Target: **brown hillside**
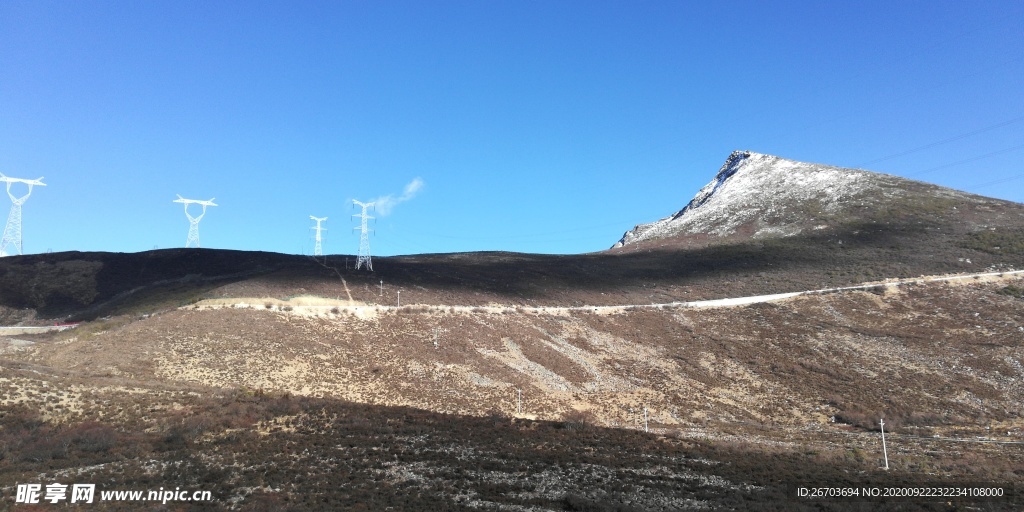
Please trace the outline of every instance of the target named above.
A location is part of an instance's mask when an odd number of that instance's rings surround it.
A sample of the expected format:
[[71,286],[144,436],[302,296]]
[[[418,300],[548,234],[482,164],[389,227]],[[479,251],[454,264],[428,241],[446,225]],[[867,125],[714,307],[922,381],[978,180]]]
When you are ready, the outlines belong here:
[[999,282],[973,285],[934,284],[796,298],[785,302],[703,310],[680,308],[628,310],[610,314],[579,311],[554,313],[429,310],[414,306],[393,310],[353,309],[288,311],[262,305],[177,310],[139,320],[117,319],[54,335],[9,358],[84,375],[256,389],[477,415],[493,410],[512,414],[515,389],[523,389],[527,414],[554,420],[573,410],[589,410],[608,425],[634,425],[638,410],[647,405],[658,425],[680,425],[716,421],[823,425],[832,415],[860,424],[879,414],[916,426],[1015,423],[1021,414],[1024,328],[1021,299],[999,292],[1010,285]]
[[[15,483],[69,479],[72,473],[119,488],[148,488],[168,484],[215,490],[217,508],[246,510],[373,506],[405,510],[510,507],[591,510],[669,510],[709,508],[760,510],[862,510],[864,502],[795,500],[798,485],[997,485],[1010,495],[996,501],[952,500],[998,510],[1017,509],[1024,430],[1024,366],[1023,280],[1006,278],[807,296],[776,303],[716,309],[634,308],[616,313],[440,311],[420,306],[391,310],[265,305],[222,307],[199,304],[146,317],[122,316],[47,335],[19,336],[0,350],[0,488],[12,491]],[[877,418],[885,417],[892,472],[879,471]],[[945,510],[932,501],[873,501],[892,510]],[[644,406],[658,438],[641,433]],[[523,419],[516,421],[516,389],[523,389]],[[131,504],[110,503],[108,509],[129,511]]]

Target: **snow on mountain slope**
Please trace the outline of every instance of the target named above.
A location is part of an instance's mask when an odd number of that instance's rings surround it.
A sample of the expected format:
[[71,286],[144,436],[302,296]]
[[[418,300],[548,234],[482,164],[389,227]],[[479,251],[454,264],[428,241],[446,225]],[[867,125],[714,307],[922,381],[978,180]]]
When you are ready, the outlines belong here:
[[[808,226],[809,221],[833,216],[848,206],[864,206],[899,195],[906,180],[892,176],[866,171],[793,161],[774,156],[746,151],[736,151],[730,155],[713,180],[701,189],[685,208],[670,216],[649,224],[642,224],[627,232],[613,248],[648,240],[689,235],[727,237],[738,234],[755,239],[760,238],[796,235],[809,227],[821,229],[826,225]],[[934,188],[947,195],[967,196],[950,189]]]

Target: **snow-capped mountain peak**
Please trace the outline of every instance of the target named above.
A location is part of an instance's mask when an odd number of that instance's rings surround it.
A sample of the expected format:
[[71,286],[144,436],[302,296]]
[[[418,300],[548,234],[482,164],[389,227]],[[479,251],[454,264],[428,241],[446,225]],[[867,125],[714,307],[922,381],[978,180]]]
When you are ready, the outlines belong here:
[[869,201],[899,193],[901,178],[866,171],[793,161],[775,156],[747,151],[735,151],[729,156],[712,181],[699,190],[683,209],[670,216],[649,224],[642,224],[627,232],[614,247],[620,247],[641,241],[688,235],[710,238],[740,236],[744,238],[761,238],[794,235],[808,228],[808,223],[819,217],[825,218],[851,203]]

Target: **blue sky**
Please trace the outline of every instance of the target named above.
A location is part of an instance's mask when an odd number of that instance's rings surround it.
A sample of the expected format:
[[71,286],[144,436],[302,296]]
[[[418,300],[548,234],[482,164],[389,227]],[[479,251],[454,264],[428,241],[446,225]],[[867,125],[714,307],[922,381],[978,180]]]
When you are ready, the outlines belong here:
[[70,250],[130,252],[184,246],[189,224],[174,196],[217,201],[199,226],[203,247],[312,253],[311,215],[326,217],[325,253],[356,253],[352,201],[390,197],[390,211],[378,211],[371,249],[377,255],[487,250],[574,254],[605,249],[636,223],[652,221],[677,211],[711,178],[732,150],[745,149],[805,161],[871,169],[1024,203],[1024,2],[876,2],[336,1],[332,2],[182,1],[0,1],[0,171],[13,177],[46,179],[24,206],[24,248],[27,253]]

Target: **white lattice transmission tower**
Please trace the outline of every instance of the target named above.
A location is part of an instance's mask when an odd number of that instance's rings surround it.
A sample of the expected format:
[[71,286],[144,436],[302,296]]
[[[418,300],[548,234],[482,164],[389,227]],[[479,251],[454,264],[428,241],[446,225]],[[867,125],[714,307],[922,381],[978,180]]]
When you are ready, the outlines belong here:
[[[188,235],[185,247],[200,247],[199,232],[198,225],[201,219],[205,216],[207,206],[219,206],[213,203],[213,197],[209,200],[201,200],[185,199],[178,194],[178,199],[172,202],[183,203],[186,216],[189,220],[190,224]],[[198,204],[202,206],[202,212],[198,217],[193,217],[189,212],[187,207],[191,204]]]
[[353,204],[362,208],[361,214],[353,215],[353,217],[360,217],[361,221],[361,227],[352,229],[360,229],[360,245],[355,268],[359,270],[364,264],[367,270],[373,271],[369,243],[369,237],[368,220],[375,218],[366,214],[367,210],[373,207],[374,202],[367,203],[363,203],[357,200],[353,200]]
[[[0,181],[6,182],[7,193],[13,203],[7,221],[0,244],[0,257],[17,254],[23,254],[22,231],[22,206],[31,194],[33,186],[46,186],[42,181],[42,177],[35,180],[11,178],[0,173]],[[13,183],[22,183],[28,186],[28,192],[20,197],[15,197],[11,190]]]
[[315,239],[314,256],[322,256],[322,231],[328,231],[324,228],[322,228],[321,223],[327,220],[327,217],[321,218],[316,217],[311,215],[310,219],[316,221],[316,226],[311,228],[315,230]]

